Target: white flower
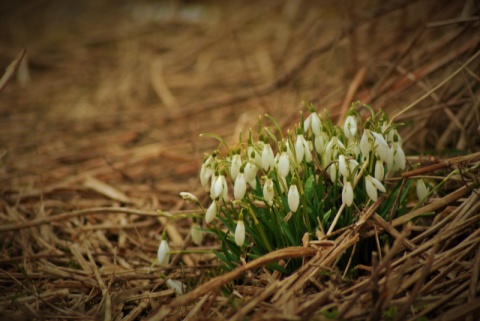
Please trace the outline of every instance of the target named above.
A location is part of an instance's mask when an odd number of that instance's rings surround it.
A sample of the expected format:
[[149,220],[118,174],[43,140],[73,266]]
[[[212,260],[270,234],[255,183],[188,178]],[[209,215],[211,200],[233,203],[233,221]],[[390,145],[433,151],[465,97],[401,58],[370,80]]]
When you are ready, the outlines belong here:
[[234,198],[238,200],[244,199],[242,198],[244,197],[246,190],[246,181],[244,175],[244,173],[240,172],[237,176],[237,177],[234,184]]
[[245,167],[244,173],[245,175],[245,180],[248,182],[250,182],[255,179],[258,169],[256,165],[250,162],[248,162]]
[[417,196],[420,201],[426,198],[429,192],[429,190],[426,185],[424,181],[422,179],[418,179],[416,185],[416,190]]
[[180,192],[180,196],[187,202],[188,202],[198,203],[199,202],[197,198],[197,197],[192,194],[188,192]]
[[304,124],[304,130],[305,134],[307,132],[309,128],[311,128],[315,136],[319,136],[321,133],[321,121],[317,113],[313,112],[305,119]]
[[375,146],[374,144],[375,149],[378,153],[383,162],[387,162],[389,158],[389,154],[390,152],[389,147],[383,136],[380,134],[375,132],[371,132],[371,133],[375,138]]
[[348,140],[354,138],[357,132],[357,124],[354,116],[352,115],[351,115],[347,117],[345,121],[343,131],[344,129],[344,133]]
[[360,148],[361,152],[365,159],[368,159],[370,151],[371,151],[371,143],[372,139],[371,136],[371,132],[369,129],[365,129],[362,135],[360,142]]
[[274,158],[274,154],[270,144],[269,143],[265,143],[264,146],[262,153],[261,164],[262,162],[262,168],[267,172],[271,167],[272,169],[275,163]]
[[369,175],[365,177],[365,182],[366,190],[368,195],[372,201],[376,201],[377,199],[377,190],[379,190],[384,193],[387,191],[380,181],[370,175]]
[[208,223],[211,223],[215,218],[217,214],[217,206],[216,201],[213,201],[212,203],[207,210],[205,217],[205,221]]
[[181,282],[177,280],[167,279],[166,282],[167,287],[174,290],[175,294],[178,295],[183,295],[186,291],[186,285]]
[[295,148],[296,159],[298,163],[301,163],[302,162],[305,155],[305,139],[303,135],[304,134],[298,134],[296,139]]
[[[249,146],[247,150],[248,154],[249,157],[255,161],[256,162],[254,163],[261,164],[262,158],[261,160],[261,156],[253,146]],[[263,142],[259,142],[259,145],[263,146]]]
[[353,195],[354,197],[353,191],[353,187],[350,181],[346,180],[344,182],[344,186],[342,192],[342,202],[347,205],[346,206],[350,207],[352,205],[353,201]]
[[346,164],[345,156],[343,155],[339,155],[338,160],[339,171],[340,173],[343,177],[347,177],[348,175],[347,162]]
[[168,253],[169,251],[169,247],[167,241],[164,239],[162,239],[159,246],[157,253],[157,257],[158,261],[161,266],[165,266],[169,264],[170,254]]
[[290,170],[290,161],[287,152],[283,151],[278,160],[277,168],[278,172],[281,177],[285,177],[289,174]]
[[309,163],[313,161],[311,150],[313,149],[313,145],[311,141],[306,141],[305,139],[305,159],[307,163]]
[[228,189],[225,176],[223,175],[219,175],[216,179],[216,180],[213,187],[213,192],[212,199],[216,199],[220,197],[225,200],[227,199],[228,193]]
[[237,223],[236,229],[235,232],[235,241],[238,246],[242,246],[244,244],[245,238],[245,227],[243,219],[243,216]]
[[394,141],[391,149],[391,153],[393,157],[393,162],[392,169],[393,171],[406,169],[405,168],[406,164],[406,158],[403,150],[399,143]]
[[264,184],[263,189],[263,195],[265,200],[270,206],[273,204],[274,192],[274,186],[273,181],[269,178],[268,177]]
[[332,182],[336,182],[337,178],[337,168],[338,168],[337,164],[333,163],[328,167],[327,171],[330,177]]
[[300,198],[297,186],[294,184],[292,184],[289,189],[288,196],[288,203],[289,207],[292,212],[296,212],[299,206]]
[[230,172],[232,179],[232,181],[235,181],[240,170],[240,168],[242,164],[241,156],[239,154],[235,154],[232,159],[232,162],[230,168]]
[[378,181],[382,181],[384,179],[385,171],[383,164],[383,162],[379,159],[377,159],[375,165],[375,171],[374,176]]
[[191,235],[193,243],[197,245],[201,245],[203,238],[203,233],[199,224],[195,222],[192,224],[191,231]]
[[208,180],[210,176],[207,176],[207,169],[205,163],[203,163],[201,168],[200,175],[200,180],[202,187],[206,187],[208,183]]
[[257,185],[257,182],[255,178],[252,180],[247,182],[251,187],[251,188],[255,190]]
[[315,137],[314,146],[315,144],[315,149],[318,154],[322,154],[324,150],[325,146],[325,142],[326,140],[324,136],[325,135],[320,135]]

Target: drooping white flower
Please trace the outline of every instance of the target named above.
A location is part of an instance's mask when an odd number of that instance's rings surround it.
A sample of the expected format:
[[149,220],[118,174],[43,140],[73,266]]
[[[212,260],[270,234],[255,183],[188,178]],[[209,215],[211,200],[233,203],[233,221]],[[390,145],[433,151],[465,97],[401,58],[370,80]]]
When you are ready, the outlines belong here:
[[391,153],[393,160],[392,170],[394,171],[401,170],[405,169],[406,163],[406,158],[403,150],[398,141],[394,141],[391,149]]
[[224,175],[220,175],[220,177],[222,184],[222,192],[220,196],[223,200],[227,200],[228,196],[228,187],[226,179]]
[[243,216],[242,216],[237,223],[237,225],[235,231],[235,241],[238,246],[242,246],[244,244],[245,238],[245,224],[244,226]]
[[300,200],[300,198],[297,186],[294,184],[292,184],[289,189],[288,196],[288,203],[289,207],[292,212],[296,212],[299,206]]
[[416,190],[417,196],[420,201],[424,199],[425,199],[429,192],[429,190],[426,185],[424,181],[422,179],[418,179],[416,185]]
[[268,178],[267,178],[264,184],[263,189],[263,193],[264,199],[270,206],[273,204],[274,192],[274,185],[272,179]]
[[210,176],[207,176],[207,170],[206,165],[207,164],[203,163],[200,172],[200,180],[202,187],[206,187],[208,183],[208,180]]
[[377,151],[382,161],[387,162],[389,155],[390,151],[389,147],[382,134],[374,132],[370,133],[375,137],[375,141],[374,148],[375,146],[375,151]]
[[212,199],[216,199],[220,197],[225,200],[226,200],[228,193],[228,189],[225,177],[224,175],[219,175],[216,179],[213,188],[213,194],[211,195]]
[[282,152],[278,160],[277,168],[278,172],[281,177],[285,177],[289,174],[290,170],[290,161],[287,152],[283,151],[285,152]]
[[314,146],[315,144],[315,149],[318,154],[323,154],[325,146],[325,142],[326,140],[323,134],[315,137]]
[[376,201],[378,197],[377,189],[384,193],[387,191],[386,190],[382,183],[378,180],[370,175],[365,176],[365,182],[366,190],[368,195],[372,201]]
[[377,159],[375,165],[375,171],[374,176],[378,181],[382,181],[384,178],[385,174],[385,170],[383,164],[383,162],[379,159]]
[[353,196],[354,196],[353,192],[353,188],[352,183],[348,180],[344,180],[344,184],[342,192],[342,201],[345,205],[349,207],[352,205],[353,201]]
[[218,212],[216,201],[213,201],[212,203],[207,210],[207,211],[205,215],[205,219],[206,223],[211,223],[215,218],[217,214],[217,210]]
[[166,282],[167,287],[174,290],[175,294],[178,295],[183,295],[186,291],[186,285],[181,282],[177,280],[167,279]]
[[340,173],[343,177],[347,177],[349,173],[348,172],[347,164],[346,162],[345,155],[339,155],[338,160],[339,171]]
[[305,155],[305,139],[303,135],[304,134],[298,134],[296,139],[295,148],[296,159],[298,163],[301,163],[302,162]]
[[251,186],[251,187],[254,191],[255,190],[257,185],[257,182],[255,178],[253,180],[249,181],[246,182]]
[[256,165],[250,162],[247,162],[244,172],[245,176],[245,180],[248,182],[254,181],[257,174],[258,169]]
[[169,252],[169,247],[167,242],[166,239],[162,239],[159,246],[157,253],[157,257],[158,261],[161,266],[165,266],[169,264],[170,255]]
[[343,130],[346,138],[350,140],[350,139],[354,138],[357,132],[357,123],[355,118],[353,115],[349,115],[345,120]]
[[197,245],[201,245],[203,238],[203,233],[200,226],[197,222],[194,222],[191,227],[191,235],[193,243]]
[[312,119],[311,120],[311,127],[313,132],[315,136],[320,136],[321,134],[321,121],[319,115],[315,112],[311,114]]
[[240,154],[236,154],[234,155],[233,155],[231,164],[230,168],[230,172],[232,179],[232,181],[235,181],[240,170],[240,168],[242,164],[242,162]]
[[197,197],[194,195],[188,192],[180,192],[180,196],[188,203],[188,202],[197,203],[199,202]]
[[263,170],[267,173],[270,168],[273,168],[275,163],[274,158],[274,154],[271,145],[268,143],[264,143],[261,160]]
[[368,159],[370,151],[372,150],[372,146],[371,142],[373,141],[371,133],[372,132],[368,129],[364,129],[360,142],[360,149],[362,154],[365,159]]
[[237,176],[237,177],[234,184],[234,198],[238,200],[244,199],[243,198],[246,192],[246,183],[245,176],[243,172],[240,172]]

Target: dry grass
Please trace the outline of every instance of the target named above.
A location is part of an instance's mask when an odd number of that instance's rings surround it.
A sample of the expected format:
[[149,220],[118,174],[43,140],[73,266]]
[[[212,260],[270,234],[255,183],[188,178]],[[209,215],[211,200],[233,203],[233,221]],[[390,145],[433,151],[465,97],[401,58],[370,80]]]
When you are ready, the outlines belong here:
[[[480,208],[478,183],[480,158],[480,76],[478,2],[460,1],[438,4],[429,1],[344,3],[295,1],[267,2],[146,2],[85,4],[33,1],[28,5],[4,4],[0,37],[5,45],[0,50],[0,65],[7,67],[26,47],[28,62],[13,63],[10,84],[0,83],[0,196],[0,318],[15,320],[45,319],[160,320],[248,319],[253,320],[326,320],[329,313],[331,318],[351,320],[415,319],[476,320],[480,314],[479,278],[480,264]],[[401,131],[411,164],[419,164],[421,168],[405,173],[402,179],[423,175],[437,182],[453,171],[458,171],[427,204],[387,223],[374,212],[378,202],[363,212],[357,224],[301,248],[281,249],[220,276],[213,254],[177,254],[168,268],[151,267],[164,228],[174,250],[191,249],[188,218],[166,225],[167,219],[157,209],[179,216],[192,212],[177,195],[182,190],[205,196],[196,177],[203,152],[212,150],[214,142],[197,137],[200,132],[214,132],[235,141],[239,131],[255,126],[257,114],[269,113],[287,127],[297,120],[302,99],[314,103],[340,122],[350,102],[358,99],[394,115],[412,104],[397,120],[406,122]],[[363,239],[392,239],[391,247],[378,247],[370,264],[354,267],[360,274],[354,279],[336,267],[339,258],[351,252]],[[303,256],[305,264],[289,277],[261,268],[268,262],[285,260]],[[188,293],[177,298],[166,286],[162,274],[187,283]],[[218,244],[210,236],[201,249],[214,250]],[[234,291],[228,298],[220,293],[222,285]]]

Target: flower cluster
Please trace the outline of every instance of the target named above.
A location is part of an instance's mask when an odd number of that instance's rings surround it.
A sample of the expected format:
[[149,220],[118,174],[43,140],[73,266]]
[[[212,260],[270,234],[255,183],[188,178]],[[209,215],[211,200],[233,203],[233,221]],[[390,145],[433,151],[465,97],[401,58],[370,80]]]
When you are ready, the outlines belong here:
[[[395,124],[391,124],[386,114],[381,111],[375,112],[369,106],[365,106],[371,113],[370,117],[363,123],[358,104],[353,104],[342,126],[334,125],[328,116],[323,118],[309,105],[310,112],[294,129],[284,133],[276,121],[267,115],[273,126],[263,126],[263,119],[259,117],[259,127],[256,133],[250,131],[247,141],[240,140],[234,147],[228,146],[219,136],[207,134],[221,141],[218,149],[205,157],[200,173],[201,184],[208,191],[211,201],[205,212],[205,221],[210,229],[220,237],[223,242],[222,252],[218,256],[225,262],[238,261],[245,243],[254,244],[251,256],[261,255],[274,249],[292,245],[300,245],[303,234],[308,233],[313,237],[317,231],[331,226],[333,214],[346,207],[340,223],[345,226],[355,221],[355,211],[378,199],[378,192],[386,193],[385,178],[406,167],[406,161],[402,146],[402,141]],[[217,218],[228,230],[217,227]]]

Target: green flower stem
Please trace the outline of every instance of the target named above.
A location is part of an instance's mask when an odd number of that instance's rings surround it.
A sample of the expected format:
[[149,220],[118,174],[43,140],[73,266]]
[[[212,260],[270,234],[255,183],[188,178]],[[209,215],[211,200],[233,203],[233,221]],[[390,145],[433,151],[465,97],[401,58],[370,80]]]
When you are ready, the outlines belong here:
[[272,248],[266,237],[261,224],[259,224],[259,222],[254,212],[251,207],[248,207],[248,210],[254,221],[255,226],[260,235],[261,238],[264,243],[264,244],[268,251],[272,252]]

